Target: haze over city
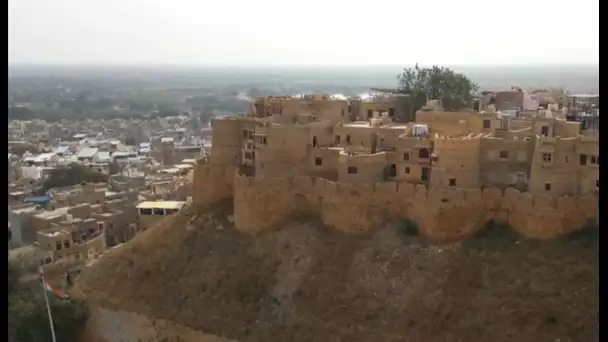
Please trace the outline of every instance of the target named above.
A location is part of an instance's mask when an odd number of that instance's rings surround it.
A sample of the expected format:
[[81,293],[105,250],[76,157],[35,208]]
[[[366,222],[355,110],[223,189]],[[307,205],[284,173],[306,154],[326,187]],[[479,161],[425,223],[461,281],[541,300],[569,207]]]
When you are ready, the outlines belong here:
[[125,0],[9,0],[9,64],[207,65],[410,65],[415,63],[457,66],[544,64],[599,64],[599,16],[590,14],[599,8],[599,0],[581,0],[567,6],[547,0],[514,0],[505,5],[489,6],[488,2],[479,0],[451,1],[445,0],[414,2],[387,0],[360,3],[345,0],[293,2],[274,0],[246,1],[215,1],[183,0],[163,1]]

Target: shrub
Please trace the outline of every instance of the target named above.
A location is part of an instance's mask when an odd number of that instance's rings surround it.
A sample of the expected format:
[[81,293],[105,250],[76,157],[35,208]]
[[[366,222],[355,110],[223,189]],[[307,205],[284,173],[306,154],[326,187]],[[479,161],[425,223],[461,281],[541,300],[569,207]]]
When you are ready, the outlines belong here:
[[479,230],[475,235],[475,237],[480,238],[510,238],[515,237],[515,234],[510,226],[506,223],[497,221],[491,219],[486,221],[482,229]]
[[407,219],[400,221],[398,227],[400,233],[406,236],[419,236],[418,228],[416,222],[413,221],[408,219]]
[[597,225],[594,220],[590,220],[585,223],[581,229],[575,231],[563,237],[566,242],[589,242],[587,243],[597,242],[599,237],[599,230]]

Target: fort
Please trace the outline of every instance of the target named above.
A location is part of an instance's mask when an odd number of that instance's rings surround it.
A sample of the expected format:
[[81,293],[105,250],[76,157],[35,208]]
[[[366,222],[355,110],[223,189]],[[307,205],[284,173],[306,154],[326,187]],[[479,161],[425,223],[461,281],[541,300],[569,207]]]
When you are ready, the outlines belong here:
[[531,117],[497,111],[490,105],[478,111],[447,112],[432,102],[416,113],[414,122],[396,122],[397,99],[384,95],[353,99],[327,95],[260,97],[245,115],[217,118],[212,122],[213,135],[211,154],[199,160],[195,168],[193,187],[194,204],[200,208],[221,200],[233,199],[235,229],[245,233],[260,233],[279,229],[290,220],[303,215],[318,216],[326,226],[345,232],[367,232],[387,221],[400,220],[414,222],[421,235],[437,242],[459,240],[474,233],[490,220],[507,224],[523,236],[538,238],[550,238],[571,233],[597,218],[597,192],[599,188],[599,139],[582,131],[579,123],[565,120],[562,113],[540,110]]

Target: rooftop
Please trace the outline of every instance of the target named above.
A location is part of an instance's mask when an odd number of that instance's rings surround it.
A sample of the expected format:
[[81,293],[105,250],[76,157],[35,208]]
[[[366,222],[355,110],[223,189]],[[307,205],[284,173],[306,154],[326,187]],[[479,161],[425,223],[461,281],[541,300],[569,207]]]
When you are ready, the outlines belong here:
[[88,148],[84,148],[78,152],[78,158],[92,158],[98,151],[98,149],[96,148],[90,148],[86,147]]
[[45,211],[35,215],[36,217],[41,219],[48,220],[54,219],[66,215],[68,211],[68,207],[63,207],[65,208],[61,208],[51,211]]
[[45,204],[50,201],[50,198],[47,196],[37,196],[33,197],[25,198],[24,201],[25,203],[40,204]]
[[139,209],[180,209],[187,203],[183,201],[146,201],[141,203],[136,207]]

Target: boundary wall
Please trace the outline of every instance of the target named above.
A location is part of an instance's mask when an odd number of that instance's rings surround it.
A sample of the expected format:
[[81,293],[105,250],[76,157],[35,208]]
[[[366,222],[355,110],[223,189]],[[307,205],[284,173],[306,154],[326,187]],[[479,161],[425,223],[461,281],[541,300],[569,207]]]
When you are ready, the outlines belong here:
[[195,182],[195,203],[200,206],[234,196],[234,226],[239,232],[256,234],[280,229],[289,221],[300,215],[318,215],[326,226],[344,232],[367,232],[391,220],[407,219],[416,222],[420,234],[434,241],[458,241],[476,232],[490,219],[508,224],[517,232],[527,237],[540,238],[551,238],[570,233],[583,227],[587,221],[597,218],[597,200],[594,196],[554,197],[544,195],[534,196],[510,188],[503,191],[497,188],[429,190],[425,186],[402,182],[386,182],[367,184],[353,184],[334,182],[321,178],[311,177],[273,178],[255,179],[225,168],[218,169],[206,165],[198,171],[202,178]]
[[195,167],[192,181],[193,191],[193,202],[195,206],[202,207],[226,199],[231,199],[234,195],[234,176],[237,172],[237,167],[215,166],[211,166],[201,159]]

